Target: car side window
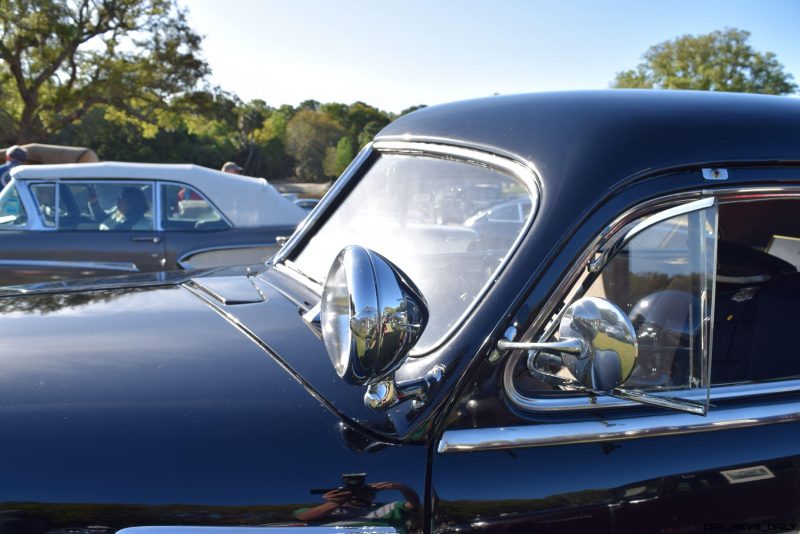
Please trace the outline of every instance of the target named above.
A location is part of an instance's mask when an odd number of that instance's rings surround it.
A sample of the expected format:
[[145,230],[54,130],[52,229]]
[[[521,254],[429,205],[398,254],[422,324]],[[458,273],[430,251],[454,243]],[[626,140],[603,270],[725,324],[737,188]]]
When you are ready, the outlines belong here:
[[229,228],[228,224],[218,210],[197,190],[184,184],[161,184],[162,214],[162,227],[166,230],[197,231],[217,230]]
[[150,183],[130,181],[120,182],[75,182],[59,183],[59,214],[57,226],[61,230],[98,231],[154,231],[153,204],[153,188]]
[[0,229],[15,229],[27,225],[27,214],[18,194],[17,185],[12,183],[4,188],[0,194]]
[[800,209],[800,199],[783,199],[744,202],[739,201],[720,204],[720,237],[717,252],[718,259],[714,324],[714,335],[711,378],[714,384],[748,383],[800,377],[800,357],[797,352],[795,334],[800,327],[800,226],[797,214]]
[[[716,239],[712,249],[716,258],[712,289],[704,296],[697,266],[699,252],[694,234],[712,232],[713,224],[708,216],[702,228],[686,214],[664,220],[640,233],[608,259],[596,277],[585,276],[572,290],[570,300],[582,295],[609,299],[626,314],[636,330],[639,352],[637,363],[624,387],[647,391],[691,390],[702,383],[704,371],[698,365],[705,351],[709,351],[710,387],[741,385],[800,378],[800,363],[793,334],[800,326],[800,220],[795,216],[800,208],[799,198],[781,198],[750,200],[727,200],[723,197],[719,202]],[[559,358],[546,355],[537,359],[533,372],[519,374],[514,387],[527,398],[552,397],[554,388],[569,396],[569,390],[548,381],[546,375],[569,376]],[[701,324],[711,324],[707,342],[703,341]],[[707,298],[713,298],[713,312],[703,310]]]

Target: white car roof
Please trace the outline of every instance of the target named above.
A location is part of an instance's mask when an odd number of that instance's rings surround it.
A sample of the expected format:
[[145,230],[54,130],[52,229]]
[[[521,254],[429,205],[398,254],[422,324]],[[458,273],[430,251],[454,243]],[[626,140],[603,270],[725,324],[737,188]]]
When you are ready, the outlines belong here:
[[306,212],[284,197],[264,179],[241,176],[214,170],[193,164],[155,164],[116,162],[18,166],[11,171],[12,178],[24,181],[37,179],[56,180],[97,180],[101,179],[120,180],[158,180],[182,183],[194,187],[205,195],[237,227],[284,225],[296,225],[304,219]]

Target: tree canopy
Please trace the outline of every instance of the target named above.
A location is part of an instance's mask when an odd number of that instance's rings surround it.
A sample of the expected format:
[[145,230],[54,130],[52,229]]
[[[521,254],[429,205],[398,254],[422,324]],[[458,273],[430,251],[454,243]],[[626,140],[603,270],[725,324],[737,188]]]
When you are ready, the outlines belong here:
[[25,142],[40,139],[81,119],[96,105],[106,105],[132,119],[155,123],[158,119],[156,112],[196,88],[209,72],[207,64],[199,56],[201,39],[187,23],[186,14],[173,0],[3,0],[0,5],[0,85],[3,89],[3,125],[11,130],[3,132],[6,141]]
[[654,45],[644,53],[642,61],[635,69],[618,72],[611,87],[626,88],[690,89],[697,90],[775,94],[788,94],[797,91],[797,86],[793,81],[793,76],[785,71],[783,66],[772,52],[757,52],[749,43],[750,33],[741,29],[730,28],[701,35],[686,35]]

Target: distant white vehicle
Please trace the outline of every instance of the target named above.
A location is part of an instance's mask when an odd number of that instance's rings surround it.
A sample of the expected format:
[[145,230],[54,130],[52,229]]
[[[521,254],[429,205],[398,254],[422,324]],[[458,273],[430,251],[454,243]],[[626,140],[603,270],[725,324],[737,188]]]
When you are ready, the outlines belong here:
[[12,170],[12,180],[0,195],[0,284],[25,283],[131,272],[159,271],[260,263],[268,259],[279,247],[276,238],[290,235],[306,215],[305,211],[286,199],[264,180],[244,177],[192,165],[106,163],[22,166]]

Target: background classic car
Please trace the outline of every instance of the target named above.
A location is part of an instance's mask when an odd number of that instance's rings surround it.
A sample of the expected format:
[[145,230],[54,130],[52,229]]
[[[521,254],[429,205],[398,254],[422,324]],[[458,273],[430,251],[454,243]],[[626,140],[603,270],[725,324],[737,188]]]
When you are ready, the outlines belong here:
[[[264,180],[236,176],[193,165],[161,165],[106,162],[90,164],[25,166],[13,169],[13,182],[0,195],[0,283],[5,285],[135,272],[154,272],[176,269],[262,263],[278,248],[276,237],[290,235],[305,215],[304,211],[284,199]],[[120,216],[120,201],[132,212],[126,219]]]
[[[320,526],[316,532],[363,526],[383,532],[623,532],[732,530],[744,524],[761,529],[795,531],[800,517],[800,372],[793,334],[797,320],[797,267],[776,254],[800,236],[795,214],[800,195],[800,101],[775,97],[620,91],[498,97],[427,108],[391,123],[356,160],[264,271],[195,273],[159,281],[157,276],[74,285],[71,291],[19,287],[0,299],[0,401],[3,522],[31,533],[149,528],[140,532],[174,532],[168,526],[251,526]],[[527,195],[532,208],[512,239],[499,244],[479,237],[464,221],[488,206],[468,203],[439,219],[436,206],[461,186],[494,184],[501,203]],[[585,323],[573,322],[594,308],[604,312]]]

